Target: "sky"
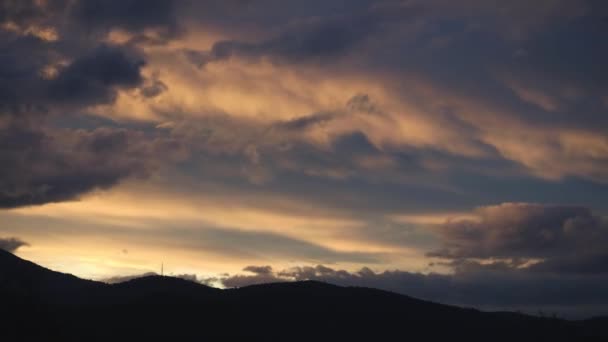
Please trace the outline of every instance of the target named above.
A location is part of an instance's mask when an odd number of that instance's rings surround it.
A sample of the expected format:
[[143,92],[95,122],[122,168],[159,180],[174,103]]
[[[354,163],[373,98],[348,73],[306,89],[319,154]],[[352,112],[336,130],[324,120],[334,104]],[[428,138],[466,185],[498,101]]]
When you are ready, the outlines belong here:
[[164,269],[166,273],[225,288],[263,282],[316,279],[340,284],[375,287],[446,303],[489,309],[553,312],[574,318],[608,313],[608,223],[608,3],[600,0],[459,0],[120,0],[0,0],[0,247],[41,265],[89,279],[115,281]]

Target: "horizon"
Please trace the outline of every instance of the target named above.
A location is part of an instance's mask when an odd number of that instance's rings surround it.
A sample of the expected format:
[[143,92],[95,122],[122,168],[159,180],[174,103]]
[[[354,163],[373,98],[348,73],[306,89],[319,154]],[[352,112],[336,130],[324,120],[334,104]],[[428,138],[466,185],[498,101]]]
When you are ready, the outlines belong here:
[[50,269],[87,279],[108,280],[160,271],[222,288],[275,281],[314,279],[338,284],[378,288],[438,302],[474,307],[587,315],[608,314],[608,250],[608,41],[608,3],[595,0],[484,1],[410,0],[204,0],[25,0],[0,2],[0,196],[0,248]]
[[[405,293],[387,288],[370,286],[359,285],[350,283],[341,283],[337,279],[311,278],[289,278],[257,279],[253,276],[247,282],[231,284],[233,286],[226,286],[220,281],[214,278],[198,278],[194,275],[182,274],[184,275],[174,274],[164,275],[152,272],[148,272],[143,274],[113,277],[102,279],[89,279],[77,277],[79,279],[89,280],[109,286],[118,285],[135,281],[156,278],[156,279],[169,278],[182,280],[187,282],[220,290],[226,290],[244,288],[252,286],[260,286],[276,284],[305,283],[313,282],[345,288],[357,288],[377,290],[402,295],[429,303],[448,305],[454,307],[459,307],[464,309],[471,308],[487,313],[511,312],[520,315],[524,315],[533,316],[539,318],[547,318],[574,321],[589,321],[595,319],[604,319],[608,317],[608,312],[596,309],[582,308],[552,307],[544,307],[535,309],[527,306],[516,307],[494,306],[480,306],[475,307],[460,303],[454,302],[446,302],[423,297],[419,294]],[[54,273],[58,271],[46,268]],[[74,275],[69,273],[63,273],[61,274]],[[10,252],[8,252],[13,255],[18,256]],[[30,260],[20,259],[26,261]]]

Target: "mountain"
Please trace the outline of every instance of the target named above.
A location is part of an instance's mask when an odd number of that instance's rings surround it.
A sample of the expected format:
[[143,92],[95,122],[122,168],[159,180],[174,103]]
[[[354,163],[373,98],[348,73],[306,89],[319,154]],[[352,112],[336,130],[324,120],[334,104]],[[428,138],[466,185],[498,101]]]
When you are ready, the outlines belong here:
[[80,279],[74,276],[51,271],[0,250],[0,313],[3,317],[0,341],[213,341],[219,340],[288,341],[442,341],[447,340],[482,341],[608,341],[608,327],[604,318],[585,321],[572,321],[528,316],[514,313],[491,313],[428,302],[389,292],[367,288],[341,287],[314,281],[270,284],[223,290],[176,278],[155,276],[141,278],[113,285]]
[[72,303],[78,300],[86,298],[90,293],[96,292],[106,284],[81,279],[72,275],[55,272],[20,258],[6,251],[0,250],[0,298],[10,295],[11,296],[34,299],[44,302],[54,302],[58,304],[63,304]]

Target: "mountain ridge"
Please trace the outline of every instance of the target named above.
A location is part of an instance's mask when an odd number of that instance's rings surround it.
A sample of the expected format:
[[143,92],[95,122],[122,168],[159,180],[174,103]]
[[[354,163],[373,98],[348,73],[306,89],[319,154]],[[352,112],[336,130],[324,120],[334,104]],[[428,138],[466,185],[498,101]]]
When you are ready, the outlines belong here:
[[133,279],[122,283],[110,284],[81,279],[71,275],[52,271],[6,252],[0,251],[0,291],[1,313],[6,325],[0,337],[8,341],[36,341],[40,340],[89,341],[175,340],[196,341],[208,339],[232,339],[273,340],[278,339],[301,340],[385,340],[399,336],[437,341],[455,337],[471,341],[533,341],[540,340],[563,341],[583,340],[594,341],[608,341],[608,331],[604,326],[605,318],[583,321],[569,321],[551,318],[543,318],[514,313],[494,313],[430,302],[386,291],[361,287],[343,287],[316,281],[310,281],[264,284],[222,290],[180,278],[153,276]]

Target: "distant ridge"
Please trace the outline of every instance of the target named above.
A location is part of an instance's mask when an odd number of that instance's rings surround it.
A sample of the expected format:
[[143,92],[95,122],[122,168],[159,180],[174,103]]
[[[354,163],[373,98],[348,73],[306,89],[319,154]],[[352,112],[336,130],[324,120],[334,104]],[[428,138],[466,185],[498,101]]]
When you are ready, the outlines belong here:
[[70,303],[81,300],[91,292],[97,291],[106,285],[102,283],[88,280],[84,280],[72,275],[53,271],[26,260],[20,258],[6,251],[0,250],[0,291],[2,295],[12,294],[38,299],[45,302]]
[[423,341],[608,341],[608,319],[602,318],[579,322],[528,316],[515,313],[489,313],[429,302],[385,291],[366,288],[342,287],[314,281],[254,285],[235,289],[221,290],[190,281],[171,277],[149,276],[111,285],[87,280],[49,270],[0,250],[0,313],[4,319],[0,335],[1,341],[204,341],[208,340],[315,341],[387,341],[400,340]]

